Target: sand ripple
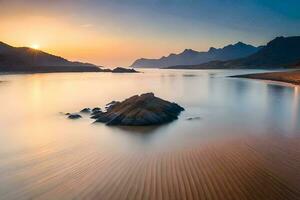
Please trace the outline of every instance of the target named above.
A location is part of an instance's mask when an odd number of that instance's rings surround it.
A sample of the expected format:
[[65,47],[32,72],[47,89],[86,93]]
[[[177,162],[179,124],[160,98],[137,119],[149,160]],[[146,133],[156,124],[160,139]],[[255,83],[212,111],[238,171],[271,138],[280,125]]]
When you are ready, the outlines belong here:
[[17,152],[12,155],[0,155],[0,199],[107,199],[111,200],[116,199],[151,199],[155,200],[166,199],[180,199],[239,200],[248,199],[293,200],[300,199],[300,139],[281,138],[279,135],[271,137],[246,137],[228,141],[224,141],[203,146],[167,152],[145,152],[141,153],[133,152],[116,152],[101,150],[95,146],[89,145],[79,145],[63,149],[52,145],[42,147],[31,151]]

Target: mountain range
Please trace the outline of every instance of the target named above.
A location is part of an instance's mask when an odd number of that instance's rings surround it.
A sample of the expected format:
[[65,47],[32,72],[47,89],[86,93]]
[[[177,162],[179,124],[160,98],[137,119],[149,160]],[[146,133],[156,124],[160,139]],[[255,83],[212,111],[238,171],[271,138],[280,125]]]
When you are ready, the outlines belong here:
[[177,65],[166,68],[175,69],[220,69],[243,68],[291,68],[300,67],[300,36],[294,36],[292,37],[278,37],[268,43],[260,49],[257,52],[243,58],[229,60],[227,61],[217,60],[205,63],[200,63],[196,65]]
[[[131,67],[147,67],[151,68],[156,67],[174,69],[230,69],[239,68],[243,69],[250,68],[293,68],[300,67],[300,36],[294,36],[292,37],[278,37],[268,43],[264,46],[256,47],[239,42],[233,45],[229,45],[219,49],[211,48],[206,52],[200,52],[188,49],[179,54],[170,54],[169,56],[158,59],[140,59],[134,62]],[[0,41],[0,72],[17,73],[55,72],[96,72],[111,71],[88,63],[76,62],[72,62],[66,59],[38,50],[26,47],[13,47]]]
[[182,53],[176,54],[171,54],[165,58],[165,56],[158,59],[150,59],[142,58],[135,61],[131,66],[135,68],[161,68],[178,65],[192,65],[204,63],[216,60],[223,61],[244,57],[248,56],[258,51],[262,47],[255,47],[251,45],[245,44],[241,42],[237,42],[239,43],[229,45],[219,49],[211,47],[207,52],[200,52],[190,49],[185,49]]
[[101,68],[89,63],[74,62],[68,61],[68,60],[58,56],[52,55],[48,53],[38,50],[26,47],[14,47],[0,41],[0,72],[15,72],[21,73],[44,72],[81,72],[102,71]]

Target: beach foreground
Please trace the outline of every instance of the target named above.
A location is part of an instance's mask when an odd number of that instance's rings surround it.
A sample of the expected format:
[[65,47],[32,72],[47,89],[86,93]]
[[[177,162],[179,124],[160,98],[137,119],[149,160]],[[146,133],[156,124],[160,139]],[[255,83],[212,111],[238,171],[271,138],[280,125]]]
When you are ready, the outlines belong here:
[[[2,167],[1,182],[7,180],[13,176],[15,177],[0,188],[1,199],[132,199],[151,199],[155,200],[162,199],[181,199],[238,200],[249,199],[264,200],[268,199],[277,200],[295,200],[300,198],[300,138],[292,139],[279,136],[263,137],[250,136],[211,143],[204,146],[175,151],[155,153],[117,153],[107,152],[99,153],[96,149],[89,147],[89,151],[83,151],[79,153],[83,148],[87,148],[88,144],[77,147],[69,151],[43,148],[32,152],[21,153],[16,157],[12,158],[6,157],[1,157],[1,166],[7,165],[7,169]],[[17,167],[12,168],[8,167],[14,163],[18,163]]]
[[296,70],[298,71],[279,72],[261,73],[254,74],[250,74],[234,76],[232,77],[243,78],[248,78],[255,79],[268,80],[284,82],[293,84],[300,85],[300,70]]

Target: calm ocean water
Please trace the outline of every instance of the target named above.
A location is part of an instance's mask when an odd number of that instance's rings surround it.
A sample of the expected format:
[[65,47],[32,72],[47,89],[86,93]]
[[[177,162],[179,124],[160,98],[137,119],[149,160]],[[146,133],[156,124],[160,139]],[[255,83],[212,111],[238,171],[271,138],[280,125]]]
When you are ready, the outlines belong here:
[[[0,76],[1,80],[6,80],[0,86],[1,112],[0,118],[1,138],[0,153],[12,152],[41,145],[47,145],[51,143],[61,142],[65,145],[73,140],[90,140],[117,150],[122,150],[149,149],[153,149],[184,145],[212,138],[221,137],[233,134],[279,134],[285,136],[292,137],[300,132],[299,113],[300,92],[298,87],[287,87],[267,82],[254,80],[227,78],[228,75],[247,73],[256,71],[229,70],[225,71],[215,70],[196,71],[156,70],[144,70],[145,73],[137,74],[85,73],[77,74],[45,74]],[[154,92],[156,96],[178,103],[186,109],[175,122],[160,127],[142,128],[126,128],[108,127],[102,124],[90,124],[94,122],[85,115],[83,120],[73,121],[68,120],[59,112],[77,112],[85,107],[103,107],[112,100],[122,100],[136,94],[141,94],[147,92]],[[193,120],[186,120],[192,117],[197,118]]]
[[[299,137],[300,131],[300,87],[289,87],[265,81],[230,78],[226,76],[254,72],[258,71],[226,70],[218,70],[189,71],[181,70],[144,70],[141,74],[82,73],[15,75],[6,75],[0,76],[0,94],[1,107],[0,116],[0,194],[9,197],[31,197],[39,194],[56,184],[45,180],[55,175],[59,176],[56,164],[64,165],[64,158],[84,160],[88,155],[106,155],[122,153],[129,154],[133,153],[170,152],[221,140],[225,138],[249,135],[267,136],[271,135],[289,138]],[[102,124],[92,124],[93,120],[84,115],[83,119],[74,121],[66,119],[60,112],[77,112],[86,107],[103,107],[112,100],[122,100],[139,93],[154,92],[156,96],[175,102],[185,108],[177,121],[158,127],[133,128],[125,127],[108,127]],[[63,168],[66,172],[70,172],[67,168]],[[39,188],[33,185],[39,183]],[[82,164],[77,162],[78,168]],[[48,184],[40,185],[44,181]],[[196,118],[191,121],[187,118]]]

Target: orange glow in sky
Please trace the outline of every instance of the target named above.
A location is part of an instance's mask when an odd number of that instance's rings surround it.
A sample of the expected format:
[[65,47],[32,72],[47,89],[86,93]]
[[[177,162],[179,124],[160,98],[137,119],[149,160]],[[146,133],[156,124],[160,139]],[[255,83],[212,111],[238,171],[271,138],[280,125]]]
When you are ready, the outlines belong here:
[[[57,19],[51,17],[39,16],[28,16],[20,21],[19,17],[12,16],[8,16],[1,19],[0,34],[1,34],[0,41],[2,41],[16,47],[27,46],[35,49],[39,49],[50,53],[64,57],[71,60],[76,60],[90,62],[100,65],[110,66],[125,65],[129,65],[137,58],[145,56],[155,57],[169,53],[169,46],[160,45],[160,48],[156,48],[155,42],[159,42],[160,41],[144,40],[124,35],[116,34],[100,30],[96,27],[87,24],[83,25]],[[182,50],[178,47],[178,51]]]
[[[159,58],[163,56],[167,56],[171,53],[180,53],[185,49],[192,49],[200,51],[206,51],[211,47],[219,48],[240,41],[257,46],[262,45],[277,36],[283,35],[287,36],[299,33],[300,23],[296,20],[299,12],[296,6],[284,1],[276,1],[276,4],[265,1],[254,1],[248,0],[237,2],[213,0],[207,1],[196,1],[192,0],[180,1],[117,0],[113,1],[101,0],[93,1],[71,0],[54,0],[50,1],[42,0],[0,0],[0,41],[16,47],[26,46],[45,51],[52,54],[60,56],[73,61],[81,61],[109,67],[120,66],[130,66],[137,58]],[[290,14],[281,9],[291,7]],[[274,12],[269,12],[269,7]]]
[[156,33],[150,28],[146,29],[147,25],[132,24],[126,25],[121,18],[119,22],[113,21],[109,13],[105,19],[98,17],[96,22],[87,17],[81,16],[73,16],[69,10],[64,12],[45,8],[32,9],[33,5],[26,7],[26,1],[18,1],[24,3],[4,3],[0,2],[0,16],[1,20],[0,31],[0,41],[16,47],[21,47],[25,46],[37,49],[75,61],[91,62],[98,65],[110,67],[119,66],[128,66],[132,64],[134,60],[143,57],[152,58],[156,58],[173,53],[178,53],[182,51],[186,48],[205,49],[209,48],[209,43],[199,41],[199,43],[191,42],[188,37],[183,40],[179,40],[170,35],[161,33]]

